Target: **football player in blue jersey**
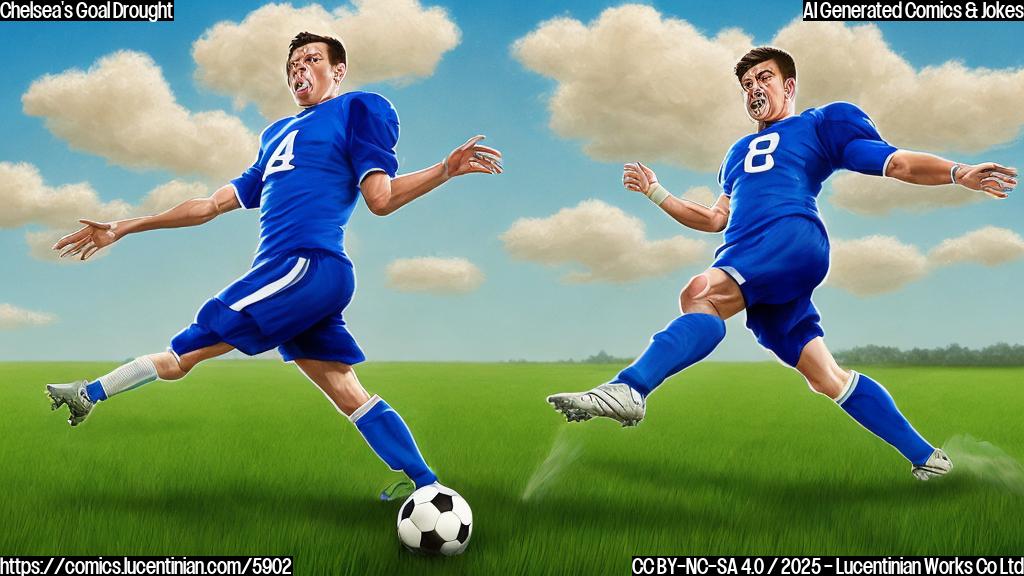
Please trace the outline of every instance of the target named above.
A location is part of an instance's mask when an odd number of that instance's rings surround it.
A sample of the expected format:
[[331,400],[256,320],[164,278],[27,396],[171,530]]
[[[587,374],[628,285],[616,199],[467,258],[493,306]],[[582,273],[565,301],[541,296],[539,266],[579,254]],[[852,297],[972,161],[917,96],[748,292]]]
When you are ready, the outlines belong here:
[[172,338],[168,351],[142,356],[96,379],[46,387],[54,409],[67,404],[72,427],[82,423],[98,403],[154,380],[180,380],[197,364],[235,349],[252,356],[276,347],[285,361],[292,361],[354,424],[374,452],[392,469],[403,471],[418,488],[438,480],[421,455],[406,424],[388,403],[363,389],[352,367],[366,358],[347,328],[342,315],[356,288],[353,267],[343,248],[344,229],[361,193],[370,211],[383,217],[457,176],[473,173],[502,173],[501,152],[478,143],[482,136],[473,137],[430,168],[399,176],[395,148],[399,135],[399,120],[393,105],[380,95],[364,92],[340,93],[347,66],[345,48],[338,39],[302,32],[291,41],[284,70],[289,89],[300,110],[295,116],[279,119],[262,132],[257,160],[240,176],[206,198],[189,200],[161,214],[107,223],[83,220],[84,227],[60,240],[53,248],[84,260],[127,235],[150,230],[200,225],[237,208],[260,209],[260,243],[251,270],[202,305],[194,322]]
[[838,168],[924,185],[955,184],[1005,199],[1017,184],[1016,170],[991,162],[968,166],[928,154],[898,149],[885,142],[865,113],[851,103],[839,102],[795,114],[797,84],[795,64],[788,53],[773,47],[758,47],[746,54],[735,67],[748,115],[757,125],[756,132],[739,139],[727,153],[718,176],[723,192],[711,208],[673,196],[660,185],[654,171],[639,162],[624,166],[623,183],[626,189],[644,194],[680,224],[703,232],[725,232],[712,267],[690,280],[680,294],[681,315],[653,337],[645,352],[611,381],[586,392],[551,395],[547,400],[571,422],[598,417],[614,418],[625,426],[637,424],[644,416],[647,396],[667,378],[708,356],[725,336],[724,320],[746,309],[746,324],[761,345],[800,372],[814,391],[832,399],[858,423],[893,446],[911,462],[913,475],[921,480],[947,473],[953,466],[947,456],[924,439],[903,416],[886,390],[869,376],[840,367],[824,343],[819,314],[811,299],[813,291],[825,278],[829,263],[829,240],[815,203],[823,182]]

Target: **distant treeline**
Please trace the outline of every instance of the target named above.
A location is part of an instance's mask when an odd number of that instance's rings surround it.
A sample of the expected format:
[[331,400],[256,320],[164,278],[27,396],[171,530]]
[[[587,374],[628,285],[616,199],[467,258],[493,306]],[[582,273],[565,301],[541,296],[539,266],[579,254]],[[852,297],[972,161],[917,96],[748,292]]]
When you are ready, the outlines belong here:
[[560,361],[566,363],[597,364],[618,364],[627,365],[632,363],[635,358],[616,357],[609,354],[603,350],[582,360],[571,359]]
[[[954,344],[939,348],[902,350],[895,347],[871,345],[835,352],[834,356],[842,364],[936,365],[945,366],[1024,366],[1024,345],[1014,344],[999,343],[977,350]],[[634,357],[614,357],[603,350],[583,359],[570,359],[557,361],[558,363],[581,364],[615,364],[624,366],[633,363]],[[533,361],[522,359],[512,359],[509,363],[532,363]]]
[[851,364],[892,364],[915,365],[970,366],[1024,366],[1024,345],[1012,345],[1004,343],[999,343],[976,350],[953,344],[946,347],[925,349],[917,348],[905,351],[895,347],[870,345],[837,352],[833,354],[840,363]]
[[[584,364],[614,364],[627,365],[632,363],[635,358],[615,357],[602,350],[598,353],[581,360],[573,359],[557,360],[553,363]],[[508,360],[509,363],[518,364],[524,364],[538,362],[537,361],[520,358]],[[546,363],[552,361],[543,361]]]
[[596,354],[579,361],[580,363],[589,364],[623,364],[627,365],[632,363],[635,358],[617,357],[610,355],[603,350],[601,350]]

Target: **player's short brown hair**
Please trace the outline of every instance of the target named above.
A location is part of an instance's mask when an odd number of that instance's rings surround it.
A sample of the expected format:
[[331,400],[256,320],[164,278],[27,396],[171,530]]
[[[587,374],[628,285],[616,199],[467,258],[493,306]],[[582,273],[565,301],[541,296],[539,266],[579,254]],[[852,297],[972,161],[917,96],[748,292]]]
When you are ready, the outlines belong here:
[[794,60],[789,53],[781,49],[771,46],[760,46],[751,50],[739,60],[735,66],[734,71],[738,80],[742,79],[744,74],[756,65],[770,60],[774,60],[778,66],[783,76],[784,80],[790,78],[796,78],[796,68]]
[[305,45],[320,42],[327,44],[328,52],[327,56],[330,64],[334,66],[340,63],[347,65],[347,56],[345,48],[341,41],[332,37],[318,35],[303,31],[299,33],[291,40],[286,61],[286,75],[288,72],[288,65],[292,55],[296,49]]

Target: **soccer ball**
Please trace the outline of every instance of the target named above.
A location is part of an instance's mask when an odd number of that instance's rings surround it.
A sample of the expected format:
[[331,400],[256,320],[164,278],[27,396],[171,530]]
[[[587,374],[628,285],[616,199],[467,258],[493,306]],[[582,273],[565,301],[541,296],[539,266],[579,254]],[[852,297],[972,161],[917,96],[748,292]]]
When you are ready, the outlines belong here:
[[403,545],[411,551],[434,555],[452,556],[462,553],[467,546],[472,533],[472,512],[467,502],[455,491],[435,483],[418,489],[404,502],[399,511],[397,526],[399,538]]

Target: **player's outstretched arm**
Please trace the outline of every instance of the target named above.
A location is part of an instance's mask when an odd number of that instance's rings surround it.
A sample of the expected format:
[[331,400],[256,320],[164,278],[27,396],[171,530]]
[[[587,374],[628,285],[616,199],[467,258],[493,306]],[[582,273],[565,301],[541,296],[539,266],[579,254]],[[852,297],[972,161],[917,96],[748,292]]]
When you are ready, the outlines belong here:
[[716,233],[724,230],[728,221],[730,209],[730,198],[724,194],[720,196],[713,206],[709,207],[699,203],[673,196],[660,184],[654,171],[640,162],[624,164],[622,185],[628,190],[644,194],[674,219],[685,226],[699,231]]
[[188,200],[160,214],[105,223],[84,219],[78,221],[85,226],[79,230],[62,238],[52,247],[60,252],[60,257],[79,255],[81,260],[86,260],[100,250],[112,244],[128,234],[157,229],[193,226],[207,222],[221,214],[240,207],[233,186],[226,185],[207,198],[197,198]]
[[473,173],[501,174],[503,170],[501,151],[477,143],[485,136],[475,136],[451,152],[443,161],[425,169],[391,178],[384,172],[372,172],[364,178],[360,185],[362,193],[369,209],[376,215],[382,216],[392,213],[408,203],[438,187],[452,177]]
[[981,191],[995,198],[1006,199],[1017,185],[1017,169],[990,162],[973,165],[959,164],[930,154],[903,150],[893,153],[888,163],[885,175],[909,183],[925,185],[959,184],[972,190]]

